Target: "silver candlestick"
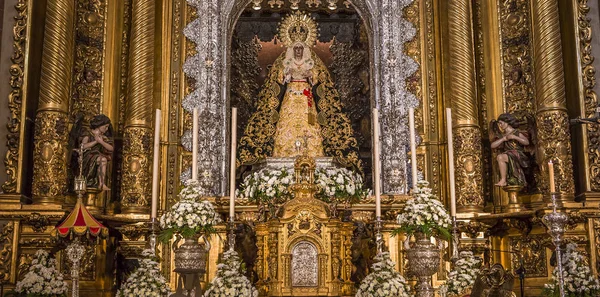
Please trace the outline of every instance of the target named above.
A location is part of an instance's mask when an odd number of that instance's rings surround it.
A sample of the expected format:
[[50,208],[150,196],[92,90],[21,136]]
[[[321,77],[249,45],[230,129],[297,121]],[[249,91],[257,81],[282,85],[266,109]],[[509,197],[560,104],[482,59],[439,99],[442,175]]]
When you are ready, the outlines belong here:
[[228,239],[229,251],[234,251],[235,247],[235,222],[233,217],[230,217],[229,220],[228,225],[229,223],[229,232]]
[[459,259],[459,254],[460,234],[458,228],[456,216],[453,216],[452,219],[452,252],[451,261],[454,262]]
[[154,255],[156,256],[157,254],[157,249],[156,251],[157,246],[158,236],[159,231],[158,228],[158,222],[157,218],[151,218],[151,220],[149,224],[149,235],[148,244],[147,248],[151,249]]
[[380,255],[383,251],[383,247],[384,243],[383,236],[381,232],[381,231],[383,224],[383,223],[380,216],[379,215],[376,219],[376,241],[378,255],[379,253]]
[[557,265],[559,277],[558,276],[560,295],[561,297],[565,297],[564,282],[563,272],[562,255],[562,247],[564,240],[564,235],[567,224],[569,220],[569,215],[564,212],[557,212],[557,196],[561,194],[558,193],[551,193],[552,203],[553,207],[553,211],[545,215],[542,220],[547,227],[548,228],[547,233],[550,235],[555,246],[556,256],[558,265]]

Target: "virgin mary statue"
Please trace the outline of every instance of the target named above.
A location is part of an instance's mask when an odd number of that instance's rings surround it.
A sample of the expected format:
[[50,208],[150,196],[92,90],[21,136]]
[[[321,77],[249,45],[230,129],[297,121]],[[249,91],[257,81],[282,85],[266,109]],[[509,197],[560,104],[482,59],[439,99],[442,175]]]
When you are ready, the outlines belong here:
[[314,20],[301,12],[296,12],[283,19],[279,29],[279,38],[287,48],[275,61],[258,96],[257,109],[250,119],[240,142],[238,153],[238,166],[254,164],[268,157],[280,158],[293,157],[305,152],[312,157],[333,157],[338,164],[358,171],[362,171],[357,144],[349,118],[343,113],[339,95],[335,88],[330,74],[324,64],[311,48],[315,44],[317,36],[317,26]]

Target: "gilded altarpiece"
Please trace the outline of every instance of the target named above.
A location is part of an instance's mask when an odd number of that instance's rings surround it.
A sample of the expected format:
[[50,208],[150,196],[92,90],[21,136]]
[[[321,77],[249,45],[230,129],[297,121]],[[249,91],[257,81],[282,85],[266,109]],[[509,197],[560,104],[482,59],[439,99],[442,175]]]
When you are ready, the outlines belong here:
[[[195,93],[208,111],[204,113],[202,153],[209,156],[201,165],[209,198],[225,214],[228,203],[226,188],[228,111],[231,106],[251,106],[253,82],[238,78],[234,72],[256,75],[255,61],[231,65],[258,53],[257,43],[234,44],[231,39],[239,14],[247,8],[249,1],[189,1],[154,1],[154,41],[150,42],[131,29],[135,22],[150,15],[132,11],[138,0],[78,0],[73,7],[73,65],[70,76],[59,78],[72,81],[66,110],[61,111],[60,118],[45,126],[43,137],[62,143],[75,115],[82,110],[87,117],[100,112],[108,114],[117,130],[112,197],[97,216],[114,231],[108,240],[87,251],[82,285],[86,293],[109,297],[126,272],[135,266],[136,257],[146,243],[147,215],[123,213],[120,186],[125,176],[122,139],[129,119],[127,109],[134,88],[144,88],[144,107],[162,108],[160,194],[160,208],[164,210],[176,202],[179,188],[191,164],[189,141],[191,134],[190,96]],[[350,1],[361,18],[367,46],[359,49],[340,43],[333,46],[335,70],[368,69],[368,90],[355,100],[361,104],[381,107],[385,132],[395,137],[383,137],[384,148],[392,153],[383,157],[385,193],[383,197],[384,236],[399,271],[404,269],[401,237],[390,237],[394,219],[407,197],[405,164],[394,167],[397,161],[407,161],[406,145],[393,145],[405,140],[407,120],[401,108],[416,105],[418,138],[417,161],[419,171],[443,200],[448,200],[448,186],[444,110],[447,86],[444,66],[450,52],[443,31],[448,26],[447,2],[440,0],[397,1],[358,1]],[[346,210],[352,214],[329,219],[327,206],[316,202],[313,208],[289,207],[279,221],[258,219],[258,207],[243,199],[238,200],[236,217],[252,229],[257,250],[252,268],[263,294],[303,295],[352,294],[355,283],[369,271],[374,213],[374,197],[368,197]],[[546,43],[533,44],[542,18],[532,10],[531,0],[453,1],[469,5],[456,10],[471,20],[473,58],[472,68],[462,72],[473,74],[471,103],[480,113],[475,115],[478,127],[470,126],[471,134],[463,134],[463,141],[476,140],[473,151],[481,151],[480,161],[486,167],[476,168],[470,189],[485,189],[464,193],[463,203],[481,206],[484,197],[492,195],[492,158],[486,148],[487,122],[505,111],[536,115],[544,101],[537,102],[536,70],[555,75],[561,71],[545,69],[543,62],[536,68],[534,51],[545,50]],[[44,26],[45,1],[18,0],[15,11],[9,105],[11,115],[6,160],[8,180],[3,186],[2,201],[13,202],[0,205],[0,279],[9,288],[24,274],[37,248],[52,249],[57,245],[50,232],[69,206],[55,203],[26,205],[17,203],[21,196],[30,196],[32,162],[26,158],[32,151],[34,144],[26,144],[32,133],[25,118],[33,118],[40,91],[36,84],[41,69],[25,69],[41,63],[43,32],[30,29]],[[517,215],[534,222],[532,231],[518,219],[508,219],[508,232],[491,232],[495,223],[511,216],[500,213],[464,224],[462,247],[480,252],[494,250],[487,262],[499,262],[514,270],[522,261],[516,252],[525,251],[526,284],[539,289],[551,273],[549,245],[534,210]],[[584,116],[592,116],[597,100],[591,88],[596,84],[591,63],[589,25],[585,23],[586,0],[573,0],[572,27],[577,28],[580,47]],[[590,264],[598,271],[599,226],[597,214],[592,213],[589,219],[570,230],[569,238],[585,246],[589,237]],[[597,183],[597,126],[587,125],[590,191],[598,190]],[[214,236],[204,284],[214,277],[223,241]],[[141,49],[145,56],[144,69],[152,69],[141,84],[131,85],[139,65],[129,59]],[[134,154],[149,155],[151,148],[148,122],[137,139]],[[162,269],[173,282],[171,245],[161,245]],[[299,282],[291,272],[304,259],[310,259],[312,269],[304,271],[311,283]],[[574,191],[568,180],[562,181],[570,169],[566,166],[561,175],[561,189],[568,194]],[[201,82],[188,71],[196,63],[200,63],[205,80]],[[407,29],[414,37],[399,43],[383,42],[404,38],[397,28]],[[563,128],[557,130],[566,139],[564,113],[554,113],[549,119],[560,119]],[[346,72],[337,84],[342,87],[357,78]],[[401,96],[410,104],[398,105],[393,95],[407,91]],[[129,204],[144,207],[147,201],[137,196]],[[446,276],[442,268],[434,280],[438,286]],[[369,142],[370,122],[359,125],[367,131],[365,143]],[[53,184],[47,191],[61,192],[63,185]],[[551,2],[541,0],[536,9],[542,9]],[[353,64],[340,66],[347,54]],[[225,239],[225,226],[218,226],[218,233]],[[238,86],[252,84],[247,94]],[[61,270],[68,270],[59,252]],[[559,157],[570,156],[570,149],[564,150]],[[554,153],[551,145],[540,151]],[[366,110],[355,110],[356,119]],[[459,214],[463,217],[472,217],[474,212]],[[546,143],[556,143],[556,138],[548,138]],[[402,81],[390,87],[392,80]]]

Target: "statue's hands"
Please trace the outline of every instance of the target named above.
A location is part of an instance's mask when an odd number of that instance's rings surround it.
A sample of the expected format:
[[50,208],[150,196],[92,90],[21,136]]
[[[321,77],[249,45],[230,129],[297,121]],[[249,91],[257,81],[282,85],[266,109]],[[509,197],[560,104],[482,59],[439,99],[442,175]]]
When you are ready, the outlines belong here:
[[99,132],[95,132],[94,134],[94,138],[96,142],[101,143],[103,142],[102,136]]

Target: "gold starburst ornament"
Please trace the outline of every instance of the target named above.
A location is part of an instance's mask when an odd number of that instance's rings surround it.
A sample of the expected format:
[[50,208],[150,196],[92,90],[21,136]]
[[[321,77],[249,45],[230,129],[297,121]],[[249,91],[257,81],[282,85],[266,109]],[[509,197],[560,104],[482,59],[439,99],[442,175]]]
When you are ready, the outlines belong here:
[[318,35],[318,27],[316,21],[306,14],[298,11],[291,14],[284,18],[280,24],[279,29],[279,37],[282,43],[288,48],[297,42],[301,42],[312,48],[316,42]]

